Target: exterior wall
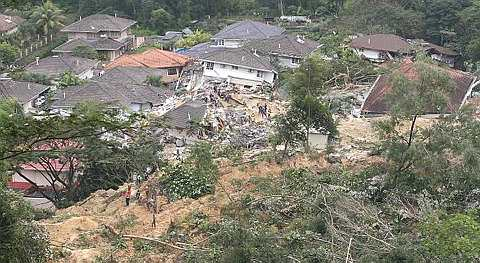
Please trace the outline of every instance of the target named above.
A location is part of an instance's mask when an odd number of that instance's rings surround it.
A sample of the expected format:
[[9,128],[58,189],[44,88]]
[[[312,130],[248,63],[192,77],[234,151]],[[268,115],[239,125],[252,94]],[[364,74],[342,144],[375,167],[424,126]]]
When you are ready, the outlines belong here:
[[280,56],[278,58],[279,65],[283,67],[290,68],[297,68],[301,65],[300,64],[292,63],[292,57]]
[[238,48],[242,46],[243,45],[243,41],[241,40],[236,40],[226,39],[222,41],[224,41],[224,45],[220,45],[217,43],[221,40],[219,39],[215,39],[214,42],[213,46],[219,47],[232,48]]
[[32,112],[34,108],[34,103],[36,99],[37,98],[35,98],[31,100],[22,105],[23,109],[24,112],[27,113]]
[[214,64],[213,70],[207,69],[206,66],[206,61],[203,66],[204,68],[204,76],[209,77],[216,78],[225,79],[230,82],[235,84],[246,85],[252,85],[252,83],[260,84],[264,81],[273,84],[275,77],[275,73],[271,72],[263,71],[263,78],[257,77],[257,70],[253,69],[253,72],[249,72],[248,68],[239,66],[237,70],[232,69],[232,66],[223,64],[215,63]]
[[384,61],[382,54],[384,52],[374,50],[364,49],[354,49],[354,51],[357,55],[362,56],[370,60],[377,61]]
[[69,32],[68,34],[68,38],[69,40],[74,39],[97,39],[103,36],[104,35],[113,39],[118,40],[124,39],[128,37],[129,33],[129,29],[127,29],[121,32],[115,31],[117,32],[107,31],[103,31],[96,33],[75,32]]
[[309,145],[313,148],[319,150],[324,150],[327,148],[328,144],[328,135],[326,135],[315,133],[310,133],[309,136]]
[[88,33],[74,32],[69,32],[68,34],[68,38],[69,40],[74,39],[87,39],[89,38],[89,34]]
[[136,112],[140,112],[151,111],[152,109],[152,104],[148,103],[131,103],[130,108],[131,111]]
[[86,71],[79,74],[78,77],[81,79],[85,80],[90,79],[94,76],[94,72],[93,69],[90,69]]
[[435,60],[446,64],[450,67],[454,67],[455,61],[455,59],[453,57],[447,56],[440,54],[433,54],[432,53],[431,58]]

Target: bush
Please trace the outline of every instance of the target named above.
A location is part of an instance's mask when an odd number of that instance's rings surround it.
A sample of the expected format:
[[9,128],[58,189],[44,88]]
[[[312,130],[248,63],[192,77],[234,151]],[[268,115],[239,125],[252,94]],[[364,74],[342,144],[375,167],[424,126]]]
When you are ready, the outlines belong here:
[[214,192],[214,186],[213,182],[202,173],[198,173],[196,169],[188,165],[177,164],[175,165],[170,165],[164,168],[163,172],[167,175],[161,179],[161,183],[164,194],[171,200],[175,200],[183,198],[197,198],[210,193]]
[[98,53],[94,48],[87,46],[79,46],[73,49],[73,55],[78,57],[90,59],[97,59],[99,58],[99,54]]
[[45,85],[51,85],[51,82],[48,76],[41,74],[32,73],[22,72],[13,72],[15,73],[10,73],[10,77],[11,77],[16,80],[32,82]]
[[165,84],[163,83],[162,78],[161,76],[147,76],[147,78],[145,82],[149,85],[157,87],[160,87],[165,88]]

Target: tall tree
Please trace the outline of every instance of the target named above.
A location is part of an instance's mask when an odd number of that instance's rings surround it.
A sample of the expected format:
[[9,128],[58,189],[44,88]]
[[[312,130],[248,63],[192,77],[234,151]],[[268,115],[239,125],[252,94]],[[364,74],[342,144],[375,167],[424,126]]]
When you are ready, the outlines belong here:
[[64,25],[65,16],[63,15],[63,11],[56,6],[51,0],[47,0],[41,5],[36,7],[31,15],[31,19],[36,22],[36,24],[39,28],[42,33],[46,35],[50,34]]

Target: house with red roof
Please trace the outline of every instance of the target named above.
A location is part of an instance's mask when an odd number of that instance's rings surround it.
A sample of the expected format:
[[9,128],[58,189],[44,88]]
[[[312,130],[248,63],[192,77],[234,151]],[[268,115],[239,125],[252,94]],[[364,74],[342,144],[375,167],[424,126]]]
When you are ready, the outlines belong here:
[[[392,79],[394,75],[399,73],[403,75],[408,79],[412,80],[418,77],[418,73],[412,60],[407,59],[402,62],[399,68],[389,74],[381,75],[379,76],[371,88],[366,99],[361,108],[361,114],[363,115],[372,116],[386,114],[390,111],[390,106],[386,98],[388,94],[392,92]],[[477,77],[471,74],[455,69],[431,65],[431,66],[449,76],[453,84],[453,90],[447,100],[447,108],[442,112],[432,106],[427,107],[424,111],[428,114],[449,114],[458,111],[466,102],[475,87],[480,85],[480,82]]]
[[172,82],[177,80],[185,66],[191,61],[190,57],[172,52],[154,48],[153,48],[141,53],[127,54],[120,57],[106,66],[107,69],[112,69],[118,67],[138,67],[156,69],[160,74],[165,82]]

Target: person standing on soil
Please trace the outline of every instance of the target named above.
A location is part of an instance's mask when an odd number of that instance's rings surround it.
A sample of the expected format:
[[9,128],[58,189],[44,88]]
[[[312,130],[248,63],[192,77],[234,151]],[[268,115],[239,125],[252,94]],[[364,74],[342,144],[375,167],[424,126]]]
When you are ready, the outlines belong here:
[[127,191],[124,194],[127,208],[129,206],[131,194],[131,185],[128,185]]

